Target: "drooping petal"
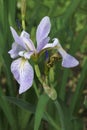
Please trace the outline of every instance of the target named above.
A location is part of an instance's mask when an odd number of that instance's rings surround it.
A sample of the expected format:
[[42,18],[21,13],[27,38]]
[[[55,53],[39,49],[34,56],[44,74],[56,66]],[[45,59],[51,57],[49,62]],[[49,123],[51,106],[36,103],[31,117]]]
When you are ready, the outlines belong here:
[[42,48],[42,49],[53,48],[57,46],[58,44],[58,39],[54,38],[53,41],[54,39],[53,43],[49,43]]
[[19,94],[20,94],[26,91],[31,87],[33,83],[34,73],[32,66],[27,62],[29,61],[26,61],[23,66],[20,72],[21,76],[20,74],[20,85]]
[[47,45],[50,39],[48,36],[47,38],[43,39],[39,45],[38,47],[37,45],[37,52],[39,53],[44,47],[45,46]]
[[71,68],[77,66],[79,64],[78,60],[75,60],[77,59],[72,56],[68,54],[67,53],[65,57],[64,55],[62,62],[62,66],[66,68]]
[[8,53],[10,54],[11,58],[15,58],[19,56],[18,55],[19,52],[24,50],[24,48],[15,42],[12,44],[12,48]]
[[[37,48],[39,48],[40,44],[42,44],[43,39],[47,38],[51,28],[51,25],[50,20],[48,16],[45,16],[41,21],[37,28],[36,35],[37,44]],[[45,46],[45,45],[44,44],[44,46]]]
[[13,61],[11,65],[11,72],[13,73],[14,77],[17,81],[20,85],[20,75],[19,70],[20,72],[19,68],[20,69],[21,58],[17,58],[19,59]]
[[23,47],[25,50],[26,48],[26,46],[24,42],[23,41],[20,36],[19,37],[15,30],[11,27],[10,27],[13,37],[16,43]]
[[77,58],[75,58],[66,52],[62,47],[58,41],[58,51],[62,57],[62,66],[66,68],[71,68],[77,66],[79,64],[78,60],[75,59]]
[[11,72],[13,73],[14,77],[20,85],[19,91],[19,95],[20,94],[28,90],[32,85],[34,76],[34,72],[32,67],[28,62],[28,61],[22,58],[20,58],[12,62],[11,67]]
[[30,35],[25,31],[23,30],[20,36],[24,42],[27,48],[27,50],[32,50],[33,51],[34,50],[35,52],[35,48],[33,43],[31,39],[30,40]]

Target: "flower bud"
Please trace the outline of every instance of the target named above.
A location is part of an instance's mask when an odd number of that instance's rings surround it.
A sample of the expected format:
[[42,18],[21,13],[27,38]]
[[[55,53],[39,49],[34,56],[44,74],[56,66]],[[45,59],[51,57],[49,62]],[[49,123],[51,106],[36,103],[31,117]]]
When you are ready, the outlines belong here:
[[57,96],[57,93],[55,89],[53,88],[48,87],[50,86],[43,86],[44,88],[45,93],[53,100],[56,100]]

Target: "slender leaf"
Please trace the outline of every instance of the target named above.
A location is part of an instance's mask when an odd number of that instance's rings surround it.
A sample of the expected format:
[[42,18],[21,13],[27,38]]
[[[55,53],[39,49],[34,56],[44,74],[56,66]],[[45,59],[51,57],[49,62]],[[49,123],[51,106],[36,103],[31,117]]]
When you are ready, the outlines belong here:
[[5,99],[12,103],[25,110],[27,110],[33,113],[35,113],[35,106],[25,101],[24,101],[21,99],[15,97],[11,97],[5,96]]
[[79,79],[78,82],[75,93],[74,94],[71,101],[70,106],[70,111],[72,115],[73,111],[74,113],[75,107],[77,104],[77,102],[82,91],[84,87],[83,83],[86,77],[85,77],[87,73],[87,59],[84,64],[83,69],[82,71]]
[[[4,95],[1,88],[0,89],[0,106],[4,113],[12,129],[13,129],[13,125],[15,130],[16,129],[17,129],[15,118],[13,115],[11,107],[5,99]],[[0,85],[0,87],[1,87],[1,86]]]
[[48,96],[44,94],[40,96],[39,99],[36,109],[35,118],[34,130],[38,130],[40,125],[41,120],[43,116],[43,114],[45,110],[45,108],[49,98],[48,97]]

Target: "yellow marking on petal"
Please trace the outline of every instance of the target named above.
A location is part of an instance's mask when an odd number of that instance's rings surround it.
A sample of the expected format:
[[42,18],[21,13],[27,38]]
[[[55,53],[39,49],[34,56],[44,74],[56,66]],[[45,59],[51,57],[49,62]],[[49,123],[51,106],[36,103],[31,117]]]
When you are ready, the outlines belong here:
[[26,61],[26,59],[24,58],[21,59],[20,70],[22,70]]

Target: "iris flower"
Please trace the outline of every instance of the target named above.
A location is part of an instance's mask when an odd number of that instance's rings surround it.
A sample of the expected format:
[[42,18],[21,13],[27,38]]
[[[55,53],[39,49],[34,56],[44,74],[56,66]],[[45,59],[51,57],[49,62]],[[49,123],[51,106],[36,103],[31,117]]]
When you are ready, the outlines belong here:
[[78,66],[78,61],[73,57],[66,53],[61,46],[57,38],[55,38],[53,39],[53,43],[49,43],[50,38],[48,37],[49,31],[50,33],[51,25],[50,20],[48,16],[45,16],[41,21],[37,28],[36,33],[37,48],[36,49],[33,42],[30,38],[30,35],[25,31],[24,30],[22,31],[20,37],[17,33],[12,27],[10,27],[11,29],[12,34],[14,39],[14,41],[12,45],[12,49],[8,52],[10,54],[11,58],[16,59],[12,62],[11,67],[11,72],[13,73],[14,77],[20,85],[19,90],[19,94],[20,94],[26,91],[32,86],[34,77],[34,72],[33,68],[29,62],[29,58],[30,59],[32,55],[37,55],[42,51],[50,48],[54,48],[55,47],[61,55],[63,59],[62,64],[63,67],[67,67],[67,68],[76,66],[77,64]]

